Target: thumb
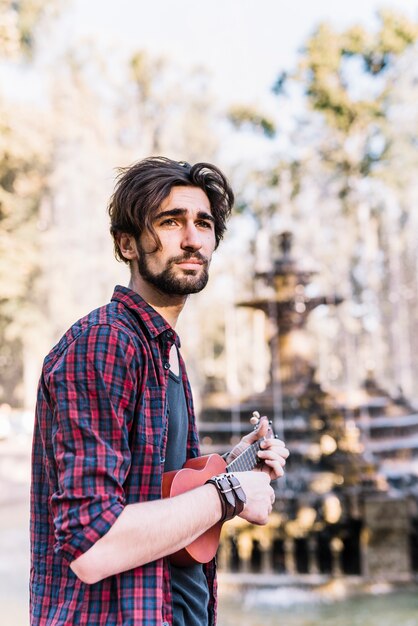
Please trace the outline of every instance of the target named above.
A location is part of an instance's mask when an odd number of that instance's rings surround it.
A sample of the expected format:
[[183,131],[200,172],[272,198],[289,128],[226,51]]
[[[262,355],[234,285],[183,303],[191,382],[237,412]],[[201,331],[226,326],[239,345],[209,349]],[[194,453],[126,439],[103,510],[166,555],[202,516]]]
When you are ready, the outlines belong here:
[[247,443],[251,444],[267,435],[269,425],[269,421],[267,416],[261,417],[258,425],[254,431],[244,437],[243,440]]

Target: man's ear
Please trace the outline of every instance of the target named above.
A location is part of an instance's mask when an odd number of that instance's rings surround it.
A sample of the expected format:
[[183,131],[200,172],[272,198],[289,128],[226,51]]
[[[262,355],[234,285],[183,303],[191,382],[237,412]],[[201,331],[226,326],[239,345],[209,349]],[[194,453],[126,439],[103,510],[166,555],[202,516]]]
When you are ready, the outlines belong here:
[[126,260],[130,261],[138,259],[138,251],[136,242],[134,237],[126,233],[117,233],[116,237],[119,248],[122,255]]

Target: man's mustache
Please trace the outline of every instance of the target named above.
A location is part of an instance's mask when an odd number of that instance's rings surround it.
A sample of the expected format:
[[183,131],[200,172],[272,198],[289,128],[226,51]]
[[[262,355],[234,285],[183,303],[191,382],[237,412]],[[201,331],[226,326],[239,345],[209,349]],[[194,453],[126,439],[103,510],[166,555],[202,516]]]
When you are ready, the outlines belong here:
[[179,263],[186,262],[191,260],[196,261],[196,260],[200,262],[205,265],[207,265],[209,260],[205,257],[199,252],[197,251],[193,253],[185,253],[184,255],[180,255],[176,257],[174,257],[169,260],[169,264],[172,265]]

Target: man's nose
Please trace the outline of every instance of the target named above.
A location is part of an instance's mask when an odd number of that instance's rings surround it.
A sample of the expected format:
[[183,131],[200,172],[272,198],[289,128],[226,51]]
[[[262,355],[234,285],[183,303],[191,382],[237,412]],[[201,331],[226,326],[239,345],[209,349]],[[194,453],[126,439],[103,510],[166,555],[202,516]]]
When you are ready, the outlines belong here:
[[189,249],[198,250],[202,247],[202,243],[201,236],[198,230],[194,224],[191,224],[186,226],[184,230],[182,244],[182,249]]

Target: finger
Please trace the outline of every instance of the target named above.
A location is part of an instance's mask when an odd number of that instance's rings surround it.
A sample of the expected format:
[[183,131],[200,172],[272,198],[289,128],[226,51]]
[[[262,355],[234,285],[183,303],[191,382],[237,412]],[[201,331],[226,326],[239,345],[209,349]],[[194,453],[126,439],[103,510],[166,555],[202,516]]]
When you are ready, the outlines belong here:
[[277,439],[272,438],[268,438],[259,443],[262,449],[274,449],[278,451],[281,455],[287,458],[291,452],[285,447],[285,443]]
[[264,461],[269,460],[274,461],[278,461],[283,467],[286,463],[286,459],[287,459],[286,455],[283,455],[272,449],[268,450],[262,450],[258,451],[257,456]]
[[262,469],[266,473],[270,476],[270,480],[274,480],[283,476],[284,474],[284,470],[282,465],[276,461],[266,460]]
[[286,446],[285,442],[281,440],[276,437],[268,437],[263,440],[271,446],[277,446],[285,448]]
[[260,420],[257,431],[256,430],[257,439],[259,439],[266,436],[268,432],[269,426],[269,422],[268,417],[264,416],[260,418]]
[[272,446],[265,447],[264,445],[258,452],[260,458],[272,458],[274,457],[279,458],[288,459],[289,455],[289,451],[285,448]]
[[261,417],[258,425],[255,430],[243,437],[241,441],[251,444],[260,439],[261,438],[265,437],[268,431],[269,423],[268,418],[265,416]]
[[279,458],[288,459],[289,453],[287,449],[278,447],[271,446],[269,447],[263,447],[256,453],[262,458]]

